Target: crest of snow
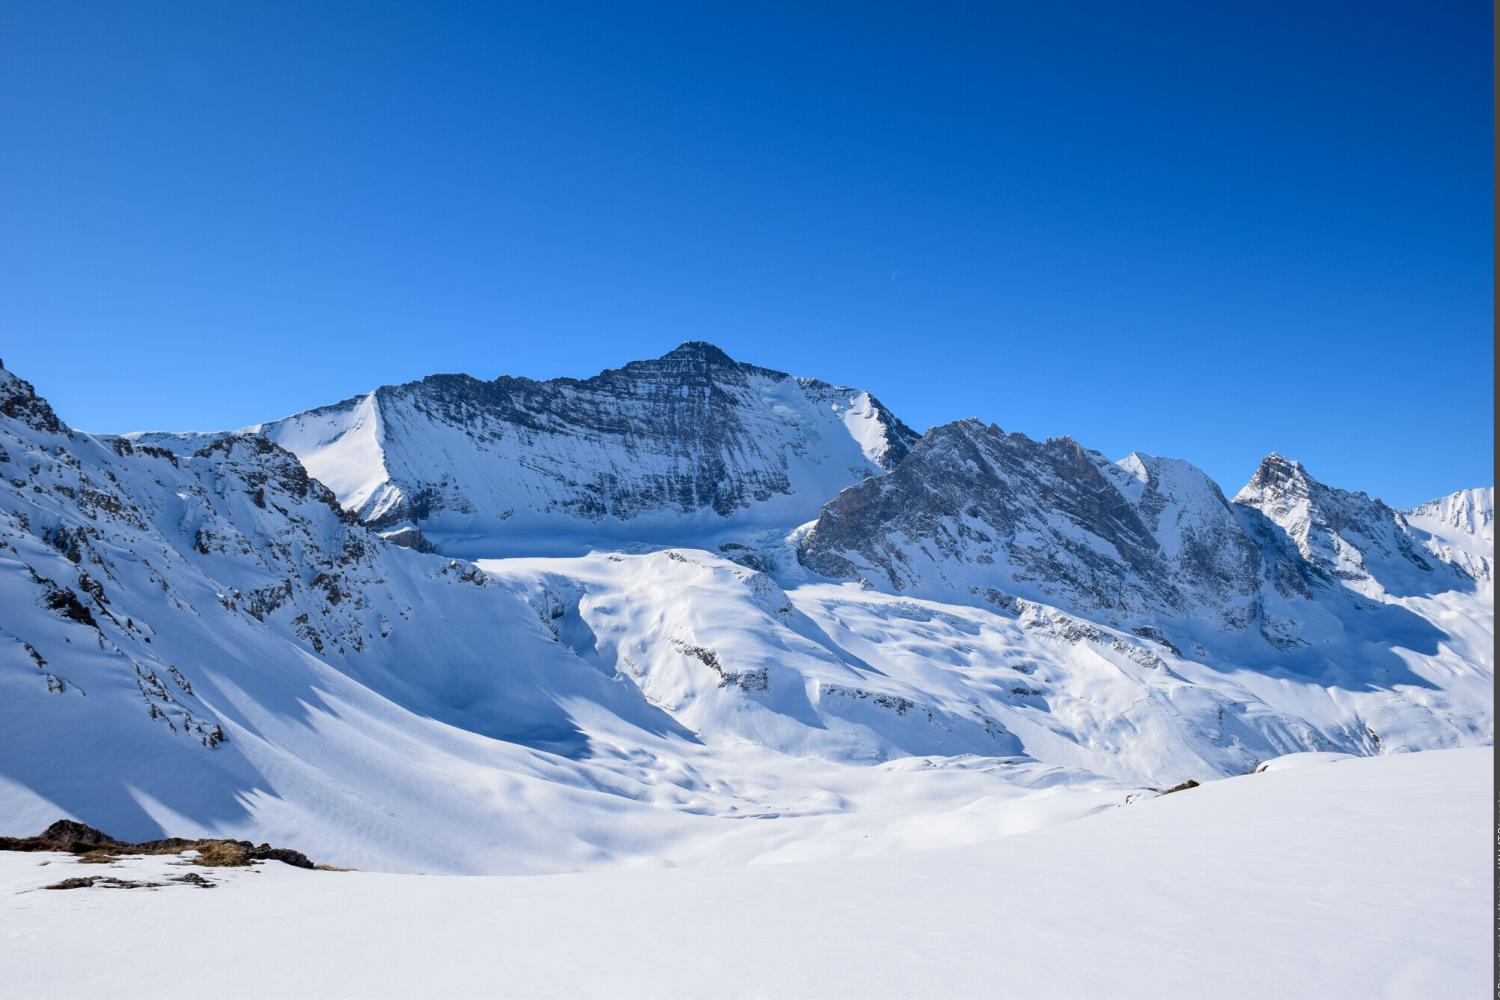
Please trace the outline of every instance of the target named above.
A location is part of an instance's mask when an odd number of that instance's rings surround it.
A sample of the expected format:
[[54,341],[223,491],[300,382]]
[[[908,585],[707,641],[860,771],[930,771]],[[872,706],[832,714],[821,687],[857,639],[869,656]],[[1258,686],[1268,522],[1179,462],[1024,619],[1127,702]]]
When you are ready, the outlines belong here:
[[1309,767],[1316,767],[1358,759],[1354,755],[1330,752],[1303,752],[1281,756],[1265,762],[1256,767],[1254,773],[1258,774],[1291,770]]
[[334,492],[344,506],[369,511],[370,518],[377,518],[399,499],[400,493],[390,482],[385,462],[382,420],[376,392],[371,392],[359,398],[347,407],[331,407],[299,414],[268,425],[257,425],[247,430],[255,432],[273,431],[266,435],[297,456],[312,475]]
[[[853,440],[858,443],[867,460],[873,465],[878,467],[882,465],[891,444],[887,428],[883,422],[870,394],[865,391],[859,391],[850,398],[842,410],[843,422]],[[840,403],[836,400],[832,405],[837,412],[840,408]]]

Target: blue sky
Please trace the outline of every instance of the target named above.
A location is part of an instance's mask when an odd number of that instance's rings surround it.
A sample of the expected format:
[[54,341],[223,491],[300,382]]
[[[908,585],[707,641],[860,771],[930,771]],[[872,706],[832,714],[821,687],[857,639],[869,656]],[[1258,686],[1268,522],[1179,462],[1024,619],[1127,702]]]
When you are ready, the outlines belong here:
[[66,420],[90,430],[207,429],[244,425],[435,371],[577,377],[704,338],[745,360],[868,388],[917,428],[972,414],[1035,436],[1069,434],[1116,457],[1135,449],[1194,460],[1233,492],[1271,449],[1301,458],[1318,477],[1402,504],[1493,479],[1491,13],[1484,3],[876,5],[597,4],[55,4],[0,6],[0,358],[51,397]]

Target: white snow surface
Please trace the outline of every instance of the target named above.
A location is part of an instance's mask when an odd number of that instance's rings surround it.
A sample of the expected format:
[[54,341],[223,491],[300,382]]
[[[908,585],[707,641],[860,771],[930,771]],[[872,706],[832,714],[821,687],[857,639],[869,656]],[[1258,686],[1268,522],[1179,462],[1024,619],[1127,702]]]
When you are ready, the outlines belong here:
[[1264,773],[1310,767],[1315,767],[1338,763],[1359,758],[1349,754],[1325,752],[1303,752],[1287,755],[1264,762],[1255,769],[1254,773]]
[[[1491,743],[1493,596],[1462,591],[1383,596],[1337,618],[1309,603],[1303,630],[1317,645],[1276,652],[1256,635],[1220,633],[1212,622],[1175,623],[1204,641],[1174,646],[1030,599],[980,607],[891,594],[812,576],[786,560],[773,576],[704,549],[680,547],[468,562],[393,546],[351,519],[290,453],[253,434],[100,437],[69,431],[23,381],[0,369],[0,835],[31,835],[64,815],[134,841],[163,836],[230,836],[296,848],[323,862],[369,870],[461,874],[549,873],[619,867],[821,860],[970,844],[1106,809],[1148,789],[1235,775],[1290,752],[1373,754]],[[1196,479],[1190,467],[1138,458],[1164,538]]]
[[[296,870],[273,862],[249,869],[191,868],[183,857],[127,859],[113,865],[82,865],[64,855],[0,854],[0,995],[21,997],[216,998],[670,998],[889,998],[1007,996],[1047,998],[1425,998],[1481,996],[1490,987],[1492,757],[1485,748],[1378,757],[1239,777],[1128,805],[1041,831],[949,849],[794,864],[600,872],[562,876],[453,878]],[[44,890],[62,878],[97,875],[156,882],[186,871],[214,880],[215,888]]]
[[347,410],[331,408],[290,420],[278,429],[277,443],[298,456],[303,465],[338,497],[341,504],[354,509],[368,510],[375,518],[385,513],[396,498],[396,492],[391,485],[383,451],[384,439],[380,407],[375,391],[354,400]]
[[[1465,491],[1406,512],[1314,481],[1298,464],[1272,455],[1233,505],[1191,464],[1139,454],[1114,463],[1071,442],[1036,443],[970,422],[920,446],[955,474],[935,483],[899,456],[911,435],[868,394],[733,363],[701,343],[593,381],[432,380],[291,418],[262,433],[97,437],[69,430],[29,385],[0,368],[0,835],[29,835],[66,816],[126,839],[215,836],[267,841],[358,872],[214,871],[216,889],[45,891],[38,886],[81,873],[156,878],[182,859],[134,859],[112,867],[0,852],[0,995],[469,996],[502,988],[516,996],[928,996],[1007,992],[1025,996],[1441,996],[1473,993],[1488,945],[1469,911],[1486,910],[1488,752],[1493,740],[1493,490]],[[892,533],[846,560],[877,582],[820,577],[799,559],[818,502],[866,476],[827,507],[854,520],[864,497],[891,502]],[[193,946],[213,980],[140,966],[135,925]],[[995,490],[923,508],[925,493],[965,493],[966,436],[994,437]],[[397,546],[371,528],[416,527],[477,562]]]

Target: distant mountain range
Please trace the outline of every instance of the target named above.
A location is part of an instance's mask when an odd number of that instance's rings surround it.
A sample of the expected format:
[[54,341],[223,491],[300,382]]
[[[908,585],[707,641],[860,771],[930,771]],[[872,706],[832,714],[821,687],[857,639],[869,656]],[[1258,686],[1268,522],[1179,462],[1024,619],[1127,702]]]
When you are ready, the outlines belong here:
[[711,345],[692,341],[655,360],[635,362],[588,379],[533,380],[503,377],[487,383],[464,375],[433,376],[250,428],[292,452],[364,522],[402,539],[418,529],[447,552],[474,544],[487,556],[517,546],[551,552],[559,535],[679,542],[695,531],[713,533],[737,528],[794,525],[810,519],[840,489],[899,464],[918,437],[868,393],[739,363]]
[[92,436],[70,429],[28,383],[0,367],[0,808],[0,834],[31,834],[64,813],[123,837],[247,835],[348,865],[434,871],[537,871],[751,850],[741,817],[772,815],[849,832],[915,761],[945,774],[942,795],[983,797],[998,787],[1128,788],[1231,774],[1297,749],[1378,753],[1493,742],[1493,488],[1469,489],[1406,511],[1317,481],[1297,461],[1270,454],[1232,500],[1187,461],[1134,454],[1115,462],[1065,437],[1041,442],[970,419],[915,433],[869,393],[741,363],[697,341],[584,381],[434,376],[231,433]]

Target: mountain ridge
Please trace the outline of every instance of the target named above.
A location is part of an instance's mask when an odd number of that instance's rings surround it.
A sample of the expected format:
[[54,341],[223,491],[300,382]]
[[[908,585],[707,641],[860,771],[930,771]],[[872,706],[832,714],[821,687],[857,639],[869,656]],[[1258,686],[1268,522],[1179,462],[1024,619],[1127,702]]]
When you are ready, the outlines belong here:
[[[1040,443],[976,421],[930,432],[881,472],[846,423],[852,396],[732,370],[729,385],[794,393],[842,442],[824,482],[853,481],[818,502],[902,517],[917,535],[940,523],[918,499],[936,497],[943,515],[1003,554],[1009,527],[1022,526],[1033,591],[1009,587],[999,560],[932,561],[947,576],[926,593],[845,583],[810,572],[774,517],[721,544],[684,514],[675,544],[626,544],[546,554],[474,561],[407,548],[352,510],[292,452],[259,433],[98,436],[69,428],[27,382],[0,368],[0,725],[0,809],[22,834],[66,815],[134,839],[179,835],[291,843],[335,864],[423,871],[556,871],[632,863],[766,857],[786,849],[855,854],[881,842],[896,813],[931,846],[981,839],[1037,789],[1056,789],[1049,815],[1075,816],[1151,788],[1239,773],[1272,756],[1306,750],[1374,754],[1493,741],[1493,588],[1479,585],[1427,593],[1392,592],[1385,558],[1353,562],[1365,540],[1408,529],[1430,563],[1492,559],[1492,491],[1441,501],[1409,519],[1360,495],[1309,487],[1320,538],[1368,576],[1341,578],[1304,557],[1280,507],[1232,509],[1218,487],[1187,463],[1135,454],[1115,463],[1067,438]],[[1244,590],[1235,547],[1214,540],[1232,530],[1250,534],[1261,570]],[[1181,612],[1220,606],[1247,611],[1243,622]],[[764,426],[805,430],[814,415],[788,407],[796,418]],[[696,379],[720,363],[688,359]],[[681,395],[682,371],[667,371],[665,384]],[[651,408],[652,383],[631,377]],[[1115,588],[1069,591],[1078,579]],[[867,407],[864,428],[889,426]]]
[[635,362],[583,379],[536,380],[503,376],[487,382],[465,375],[433,375],[249,428],[289,448],[355,512],[374,527],[446,535],[445,551],[461,551],[465,541],[514,538],[526,533],[663,537],[681,528],[683,517],[696,518],[701,530],[798,523],[838,488],[898,462],[917,436],[869,393],[738,362],[706,342],[689,342],[658,358]]

